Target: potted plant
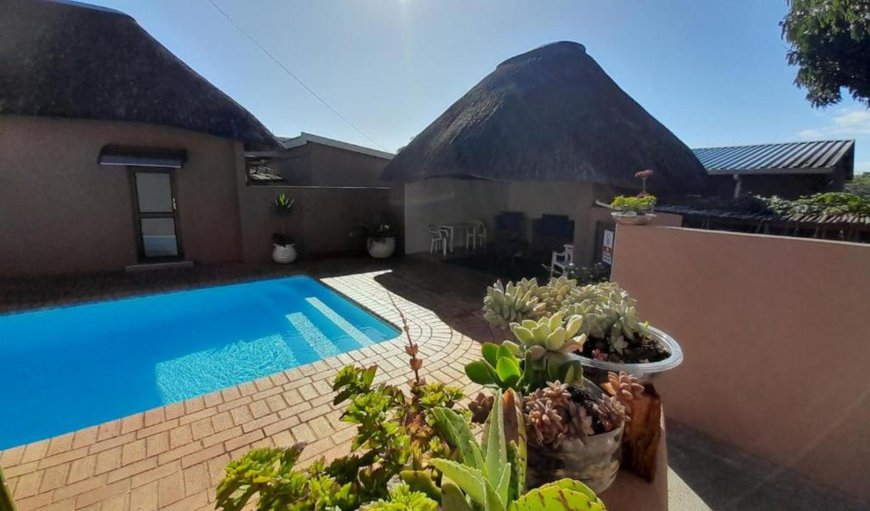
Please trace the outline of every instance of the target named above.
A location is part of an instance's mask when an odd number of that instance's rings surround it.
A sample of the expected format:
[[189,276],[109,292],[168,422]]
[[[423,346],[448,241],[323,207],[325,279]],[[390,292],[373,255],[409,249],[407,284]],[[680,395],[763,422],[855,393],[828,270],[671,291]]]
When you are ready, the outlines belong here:
[[351,236],[362,235],[366,237],[366,242],[367,250],[370,256],[377,259],[389,258],[394,254],[396,247],[396,239],[392,224],[386,221],[385,215],[378,213],[371,222],[358,224],[351,231]]
[[639,319],[636,310],[637,301],[614,281],[574,288],[562,305],[566,313],[581,315],[584,319],[581,331],[587,335],[586,341],[579,353],[579,357],[589,376],[596,382],[604,382],[608,372],[623,372],[633,375],[643,383],[647,383],[659,374],[676,367],[682,363],[683,355],[679,344],[668,334]]
[[[605,490],[615,480],[620,464],[622,432],[627,418],[626,409],[617,399],[606,395],[592,382],[583,378],[583,368],[575,351],[584,345],[586,335],[580,332],[584,318],[574,315],[563,321],[563,315],[559,312],[536,321],[528,320],[510,325],[516,341],[506,340],[500,345],[486,343],[481,348],[483,359],[469,363],[464,370],[471,380],[479,384],[514,390],[525,396],[521,400],[527,439],[529,444],[527,476],[529,486],[533,487],[565,477],[579,480],[597,492]],[[479,420],[487,414],[491,400],[479,394],[469,405],[473,418]]]
[[617,223],[628,225],[645,225],[656,216],[652,213],[656,204],[656,197],[646,192],[646,182],[653,174],[652,170],[648,169],[635,173],[635,177],[641,179],[642,183],[642,191],[636,196],[627,196],[621,195],[614,198],[609,206],[614,210],[611,214]]
[[614,198],[610,205],[611,208],[615,210],[611,214],[617,223],[628,225],[646,225],[655,215],[651,212],[655,209],[656,200],[655,196],[649,194],[641,196],[625,196],[621,195]]
[[636,301],[615,282],[604,282],[582,286],[575,280],[563,276],[549,280],[547,285],[541,286],[533,279],[525,279],[516,284],[510,282],[506,285],[497,282],[487,290],[487,295],[484,299],[484,319],[497,328],[519,324],[560,313],[567,317],[576,315],[582,317],[579,334],[585,334],[582,346],[575,353],[590,379],[598,383],[605,381],[608,372],[625,372],[638,378],[644,384],[659,374],[678,366],[684,358],[680,346],[671,336],[639,319],[636,310]]
[[281,233],[273,233],[273,245],[272,258],[274,262],[282,264],[289,264],[296,260],[297,256],[297,252],[293,240],[287,235],[287,220],[292,211],[295,204],[295,199],[291,198],[282,191],[273,199],[273,207],[277,215],[281,218],[282,226]]

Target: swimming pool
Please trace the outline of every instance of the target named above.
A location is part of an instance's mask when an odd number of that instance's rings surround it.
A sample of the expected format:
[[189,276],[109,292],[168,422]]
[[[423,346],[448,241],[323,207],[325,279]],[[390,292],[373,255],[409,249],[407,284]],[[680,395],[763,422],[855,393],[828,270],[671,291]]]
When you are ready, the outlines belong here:
[[291,277],[138,297],[0,316],[0,449],[47,438],[221,389],[396,337],[399,331],[312,278]]

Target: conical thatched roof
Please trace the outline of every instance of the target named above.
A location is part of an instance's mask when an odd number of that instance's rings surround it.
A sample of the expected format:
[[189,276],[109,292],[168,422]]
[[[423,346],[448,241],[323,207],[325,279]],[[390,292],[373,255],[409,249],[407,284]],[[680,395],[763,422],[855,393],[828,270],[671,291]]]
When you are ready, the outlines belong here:
[[239,140],[255,146],[276,146],[277,142],[269,131],[255,117],[181,61],[152,37],[130,17],[117,11],[73,2],[38,0],[0,0],[0,114],[10,114],[140,122],[173,126]]
[[538,48],[505,61],[461,98],[398,153],[385,170],[385,178],[397,181],[412,181],[435,177],[461,177],[516,181],[585,181],[636,189],[640,182],[633,175],[640,170],[653,169],[657,175],[647,183],[653,191],[680,192],[704,188],[706,173],[692,151],[621,89],[586,52],[582,45],[571,42],[560,42]]

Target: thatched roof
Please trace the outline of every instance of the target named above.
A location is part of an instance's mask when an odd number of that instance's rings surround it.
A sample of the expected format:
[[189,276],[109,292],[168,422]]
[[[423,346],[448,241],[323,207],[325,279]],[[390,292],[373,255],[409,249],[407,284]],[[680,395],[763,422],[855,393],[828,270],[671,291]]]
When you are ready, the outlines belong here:
[[633,175],[640,170],[653,169],[656,175],[647,184],[654,191],[689,191],[705,187],[706,172],[692,151],[621,89],[586,52],[582,45],[571,42],[560,42],[538,48],[505,61],[461,98],[398,153],[385,170],[385,178],[398,181],[412,181],[435,177],[458,177],[518,181],[584,181],[637,189],[640,183]]
[[0,5],[0,114],[10,114],[139,122],[172,126],[239,140],[255,146],[273,146],[277,144],[271,133],[250,113],[181,61],[152,37],[128,15],[112,10],[78,3],[42,0],[1,0]]

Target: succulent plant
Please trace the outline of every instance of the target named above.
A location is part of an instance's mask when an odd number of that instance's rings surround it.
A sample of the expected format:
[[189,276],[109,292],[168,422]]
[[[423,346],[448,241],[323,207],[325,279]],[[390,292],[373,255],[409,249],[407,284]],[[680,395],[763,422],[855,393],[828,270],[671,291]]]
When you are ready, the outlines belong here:
[[608,384],[613,393],[614,397],[620,401],[626,409],[629,416],[631,415],[633,401],[640,398],[644,391],[644,386],[639,383],[636,377],[620,370],[619,374],[612,372],[608,372]]
[[544,511],[550,509],[570,509],[580,511],[605,511],[604,505],[591,489],[579,481],[565,479],[536,488],[523,495],[525,479],[525,435],[513,436],[520,431],[524,431],[522,417],[516,413],[517,394],[509,390],[502,396],[494,396],[493,407],[487,422],[482,444],[478,442],[462,417],[452,410],[442,409],[435,414],[436,426],[459,451],[459,460],[439,458],[432,460],[432,464],[443,474],[441,489],[442,511]]
[[551,278],[547,285],[539,288],[538,295],[545,305],[545,312],[551,314],[560,310],[564,301],[577,286],[577,280],[566,275],[555,278]]
[[471,418],[472,422],[481,424],[484,423],[489,415],[494,403],[494,397],[490,394],[479,392],[472,400],[469,404],[468,407],[472,414]]
[[564,302],[564,310],[569,314],[582,315],[583,321],[580,332],[597,339],[606,339],[613,352],[622,354],[631,342],[638,342],[649,335],[648,325],[638,319],[636,308],[636,300],[630,297],[627,292],[614,282],[605,282],[576,288]]
[[487,288],[487,293],[484,299],[484,319],[494,326],[504,327],[511,323],[539,317],[544,313],[545,305],[540,299],[539,295],[540,289],[535,279],[523,279],[515,284],[511,281],[505,286],[499,281]]
[[557,313],[547,318],[542,318],[537,321],[531,320],[511,324],[512,333],[520,343],[525,356],[524,379],[526,384],[537,383],[536,387],[547,381],[559,380],[568,383],[582,382],[582,367],[579,359],[573,352],[581,349],[586,339],[586,334],[575,335],[581,330],[584,321],[582,317],[574,315],[565,320],[562,313]]
[[524,417],[529,437],[537,444],[557,448],[565,438],[580,438],[594,434],[591,418],[583,407],[574,402],[566,384],[556,382],[550,384],[546,387],[535,391],[524,399]]
[[604,396],[597,402],[598,415],[598,419],[607,431],[611,431],[618,428],[629,420],[626,409],[619,400],[611,396]]
[[522,355],[520,348],[517,344],[506,341],[499,345],[492,343],[484,343],[481,348],[483,359],[469,363],[465,367],[466,374],[473,382],[483,385],[494,385],[503,390],[511,388],[519,389],[520,381],[525,373],[518,355]]
[[564,384],[557,381],[526,396],[523,404],[524,418],[529,439],[537,445],[557,449],[565,441],[577,439],[584,441],[589,436],[609,432],[619,428],[628,420],[626,409],[620,401],[610,396],[595,397],[584,387]]

